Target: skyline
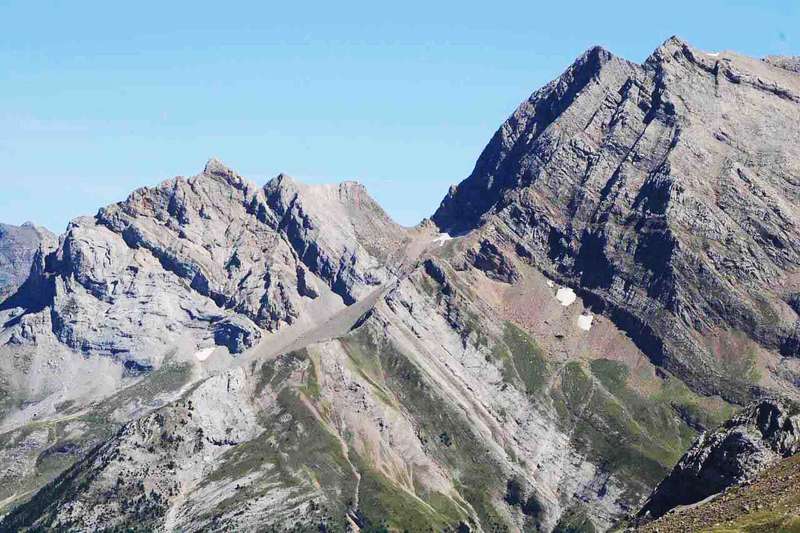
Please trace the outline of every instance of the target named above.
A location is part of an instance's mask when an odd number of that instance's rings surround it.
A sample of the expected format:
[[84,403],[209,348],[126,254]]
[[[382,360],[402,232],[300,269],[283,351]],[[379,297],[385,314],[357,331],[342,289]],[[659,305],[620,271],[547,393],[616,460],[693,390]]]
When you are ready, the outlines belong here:
[[206,3],[165,6],[146,2],[121,12],[107,9],[101,2],[83,2],[77,7],[52,3],[44,8],[20,2],[0,3],[0,16],[10,22],[0,48],[0,149],[4,162],[0,177],[0,222],[19,224],[28,220],[60,233],[72,217],[94,214],[101,206],[124,199],[131,191],[179,175],[194,176],[212,156],[259,185],[282,172],[309,183],[359,180],[395,220],[409,226],[432,214],[450,186],[465,178],[494,132],[521,101],[563,71],[586,49],[599,44],[619,56],[639,63],[673,33],[704,51],[731,50],[757,57],[771,54],[798,55],[798,5],[790,2],[709,2],[701,4],[674,1],[658,20],[638,12],[634,2],[620,2],[614,8],[573,1],[572,18],[563,17],[564,5],[508,3],[490,8],[459,4],[429,6],[415,1],[387,13],[365,3],[295,7],[242,4],[221,11]]

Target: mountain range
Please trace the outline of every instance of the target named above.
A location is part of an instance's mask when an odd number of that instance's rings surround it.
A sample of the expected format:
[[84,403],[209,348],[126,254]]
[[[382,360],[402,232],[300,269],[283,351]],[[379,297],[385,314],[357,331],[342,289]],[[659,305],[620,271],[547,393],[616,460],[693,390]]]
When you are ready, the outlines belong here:
[[[282,174],[259,187],[213,158],[200,173],[134,191],[126,200],[72,221],[59,238],[30,225],[0,228],[0,530],[527,531],[692,530],[691,507],[724,493],[720,504],[770,482],[772,469],[791,469],[800,440],[800,229],[800,63],[796,57],[753,59],[730,52],[706,53],[673,36],[638,65],[596,46],[579,57],[560,77],[533,93],[497,130],[466,180],[451,188],[434,214],[412,229],[396,224],[357,182],[309,186]],[[791,510],[777,516],[783,526],[798,518]]]

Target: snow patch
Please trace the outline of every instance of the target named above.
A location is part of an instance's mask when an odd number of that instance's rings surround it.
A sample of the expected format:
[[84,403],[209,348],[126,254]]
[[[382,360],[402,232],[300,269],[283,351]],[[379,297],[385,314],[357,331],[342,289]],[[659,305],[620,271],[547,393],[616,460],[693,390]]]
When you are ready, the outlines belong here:
[[551,280],[547,280],[547,286],[552,288],[554,286],[554,282]]
[[582,315],[577,318],[578,327],[585,331],[589,331],[591,328],[593,319],[593,315]]
[[211,348],[206,348],[199,350],[194,354],[196,358],[200,361],[205,361],[212,354],[215,349],[215,347],[209,347]]
[[711,57],[718,57],[720,55],[719,52],[714,52],[712,53],[708,53],[707,55]]
[[441,233],[432,241],[439,243],[440,246],[443,246],[445,242],[446,242],[453,239],[448,233]]
[[576,295],[573,289],[566,287],[562,287],[558,289],[555,298],[560,302],[562,306],[568,306],[575,302],[577,296]]

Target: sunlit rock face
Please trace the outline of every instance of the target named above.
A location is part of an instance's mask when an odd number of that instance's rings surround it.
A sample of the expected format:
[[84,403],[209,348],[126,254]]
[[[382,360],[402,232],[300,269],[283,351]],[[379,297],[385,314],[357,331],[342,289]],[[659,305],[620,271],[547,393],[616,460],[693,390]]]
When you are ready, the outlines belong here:
[[455,235],[480,227],[496,226],[530,262],[564,286],[580,289],[627,331],[654,362],[687,380],[693,387],[739,402],[749,397],[737,374],[747,374],[747,368],[731,371],[728,351],[749,352],[754,367],[767,367],[760,384],[798,380],[799,306],[793,304],[800,287],[800,145],[795,141],[800,113],[800,79],[793,58],[753,59],[728,52],[706,53],[674,37],[657,49],[642,65],[631,64],[598,47],[587,52],[559,78],[533,94],[504,122],[480,157],[472,174],[448,194],[433,217],[440,230]]

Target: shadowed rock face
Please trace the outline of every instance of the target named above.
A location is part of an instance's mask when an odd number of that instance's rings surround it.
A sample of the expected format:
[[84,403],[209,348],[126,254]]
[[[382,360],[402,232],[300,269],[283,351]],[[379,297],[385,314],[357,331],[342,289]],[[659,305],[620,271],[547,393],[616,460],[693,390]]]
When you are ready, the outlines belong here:
[[[790,358],[799,356],[800,316],[789,304],[799,288],[800,248],[800,146],[796,141],[800,110],[800,78],[790,57],[759,61],[726,52],[710,55],[673,37],[640,65],[634,65],[598,48],[588,51],[558,79],[531,95],[499,129],[479,159],[472,174],[448,194],[432,218],[443,231],[458,234],[479,227],[496,226],[536,265],[556,279],[587,292],[633,336],[654,362],[685,378],[697,389],[744,401],[750,394],[718,363],[723,354],[707,347],[707,336],[721,330],[742,332],[766,349]],[[795,382],[795,365],[781,363],[773,370]]]
[[696,503],[729,487],[755,478],[760,472],[779,461],[800,451],[800,412],[796,406],[775,400],[766,400],[754,404],[713,432],[702,435],[681,459],[667,478],[660,483],[639,513],[639,518],[645,520],[658,518],[676,506]]
[[46,229],[37,227],[29,223],[18,226],[0,224],[0,301],[12,294],[25,280],[29,274],[37,251],[43,240],[53,241],[56,237]]

